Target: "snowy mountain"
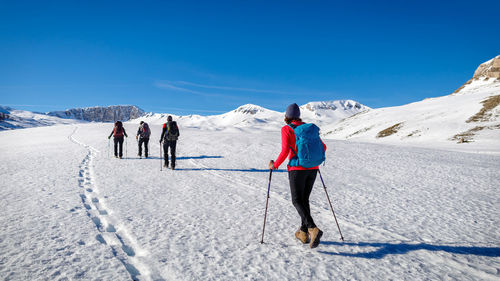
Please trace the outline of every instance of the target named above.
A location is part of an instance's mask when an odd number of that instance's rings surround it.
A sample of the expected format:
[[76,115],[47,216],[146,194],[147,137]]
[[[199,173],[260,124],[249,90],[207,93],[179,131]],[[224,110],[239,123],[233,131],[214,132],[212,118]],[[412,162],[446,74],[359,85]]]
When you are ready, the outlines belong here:
[[446,96],[426,99],[422,101],[400,106],[370,110],[352,116],[334,125],[324,128],[325,137],[332,139],[344,139],[395,144],[428,145],[435,147],[454,147],[459,149],[465,145],[479,149],[486,147],[492,148],[496,151],[500,150],[500,81],[500,56],[480,65],[473,78],[452,94]]
[[57,117],[53,116],[49,116],[45,114],[41,113],[36,113],[28,111],[12,109],[11,107],[0,106],[0,130],[16,129],[25,128],[35,127],[56,125],[61,124],[72,124],[79,123],[80,121],[68,119],[64,119]]
[[364,111],[370,110],[370,108],[352,100],[336,100],[338,101],[315,102],[311,102],[304,105],[300,107],[301,111],[301,115],[302,119],[312,122],[317,124],[328,125],[335,123],[343,119]]
[[[207,116],[194,115],[182,116],[176,116],[172,115],[179,125],[185,128],[193,128],[211,130],[240,130],[246,128],[264,130],[277,130],[283,126],[284,112],[279,112],[267,109],[257,105],[247,104],[224,114]],[[301,117],[306,122],[312,122],[321,127],[325,125],[333,124],[345,118],[363,111],[369,108],[357,102],[350,100],[338,101],[312,102],[301,106]],[[137,123],[142,120],[152,124],[164,124],[169,114],[160,114],[150,113],[130,122]]]
[[114,105],[116,106],[100,107],[95,107],[79,108],[69,109],[65,111],[57,111],[46,113],[51,116],[56,116],[62,118],[83,120],[87,121],[96,122],[113,122],[118,120],[122,121],[126,121],[140,117],[144,115],[144,111],[136,106],[126,105]]

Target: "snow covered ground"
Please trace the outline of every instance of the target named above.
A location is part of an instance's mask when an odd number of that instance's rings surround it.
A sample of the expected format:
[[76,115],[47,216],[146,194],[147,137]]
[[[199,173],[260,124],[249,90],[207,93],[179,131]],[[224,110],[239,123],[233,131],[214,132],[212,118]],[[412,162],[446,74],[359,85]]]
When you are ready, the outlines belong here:
[[[269,160],[278,157],[280,146],[279,131],[274,132],[242,129],[237,131],[182,130],[178,146],[178,171],[160,170],[159,145],[160,124],[152,125],[151,155],[150,159],[138,159],[135,138],[129,137],[126,160],[108,157],[108,139],[112,124],[89,123],[35,128],[0,132],[0,214],[0,279],[9,280],[341,280],[500,280],[500,156],[331,140],[325,140],[328,147],[326,165],[321,169],[346,242],[341,241],[323,189],[318,177],[311,198],[312,212],[317,224],[325,233],[318,248],[311,250],[293,237],[300,219],[290,201],[287,174],[283,169],[273,173],[264,245],[260,243],[269,172],[266,168]],[[137,124],[125,123],[128,134],[134,136]]]

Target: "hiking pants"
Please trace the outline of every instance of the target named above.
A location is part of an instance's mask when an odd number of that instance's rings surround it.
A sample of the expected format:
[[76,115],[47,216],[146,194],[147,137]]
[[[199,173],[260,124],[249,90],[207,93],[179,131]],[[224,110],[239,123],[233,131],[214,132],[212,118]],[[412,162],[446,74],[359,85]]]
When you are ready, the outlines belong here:
[[[120,137],[114,137],[114,153],[115,157],[117,156],[122,157],[123,155],[122,150],[123,152],[123,147],[124,137],[122,136]],[[119,146],[119,155],[118,152],[118,144]]]
[[139,138],[138,145],[138,155],[141,156],[142,154],[142,144],[144,143],[145,156],[147,159],[148,155],[148,148],[149,138]]
[[176,142],[178,141],[169,141],[167,140],[163,142],[164,156],[164,162],[167,167],[169,164],[168,153],[168,149],[170,146],[171,159],[172,163],[172,167],[175,167],[176,155]]
[[301,218],[301,230],[307,232],[308,228],[312,228],[316,227],[316,226],[310,213],[310,208],[309,199],[317,174],[317,170],[293,170],[289,172],[289,178],[292,202],[298,213]]

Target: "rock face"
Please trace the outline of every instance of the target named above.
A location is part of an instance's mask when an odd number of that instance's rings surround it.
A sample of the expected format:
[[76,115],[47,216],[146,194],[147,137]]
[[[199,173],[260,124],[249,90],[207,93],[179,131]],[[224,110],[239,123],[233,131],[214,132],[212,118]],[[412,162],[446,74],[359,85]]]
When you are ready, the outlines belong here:
[[478,67],[474,73],[473,77],[468,81],[452,93],[453,94],[454,94],[458,93],[468,85],[472,83],[475,80],[483,79],[486,80],[493,79],[497,79],[494,81],[500,81],[500,55],[499,55],[494,58],[488,61],[483,63]]
[[143,116],[145,113],[143,110],[135,106],[125,106],[119,105],[117,106],[99,107],[77,108],[73,109],[69,109],[65,111],[60,111],[50,112],[46,115],[56,116],[62,118],[66,118],[97,122],[103,122],[126,121]]
[[500,79],[500,55],[480,65],[476,70],[473,76],[473,79],[478,79],[483,77]]

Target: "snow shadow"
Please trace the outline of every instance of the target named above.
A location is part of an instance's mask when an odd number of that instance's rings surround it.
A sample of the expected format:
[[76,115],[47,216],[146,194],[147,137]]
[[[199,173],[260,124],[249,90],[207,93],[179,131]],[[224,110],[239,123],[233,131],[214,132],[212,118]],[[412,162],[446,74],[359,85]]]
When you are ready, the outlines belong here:
[[222,156],[213,156],[201,155],[199,156],[188,156],[176,157],[176,160],[180,160],[193,159],[204,159],[217,158],[215,159],[221,158],[225,158]]
[[[222,156],[210,156],[203,155],[199,156],[188,156],[176,157],[176,160],[180,160],[197,159],[214,159],[225,158]],[[142,159],[137,156],[138,157],[133,157],[125,158],[124,156],[124,159],[131,160],[158,160],[163,159],[163,157],[151,156],[150,156],[147,158],[143,157]]]
[[[220,171],[239,172],[256,172],[269,173],[270,169],[253,169],[255,168],[245,169],[217,168],[177,168],[174,170],[179,171]],[[274,170],[273,173],[282,173],[287,172],[286,170]]]
[[424,243],[414,244],[409,244],[401,243],[397,244],[389,243],[371,243],[365,242],[353,243],[335,242],[325,241],[320,243],[323,245],[345,246],[360,247],[370,247],[379,248],[372,251],[357,252],[337,252],[317,251],[324,254],[339,256],[372,259],[381,259],[388,255],[406,254],[411,251],[423,250],[430,251],[442,251],[454,254],[472,255],[492,257],[500,257],[500,247],[485,247],[463,246],[433,245]]

